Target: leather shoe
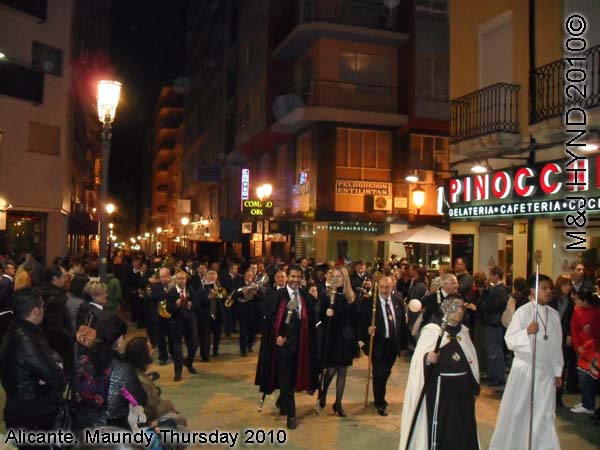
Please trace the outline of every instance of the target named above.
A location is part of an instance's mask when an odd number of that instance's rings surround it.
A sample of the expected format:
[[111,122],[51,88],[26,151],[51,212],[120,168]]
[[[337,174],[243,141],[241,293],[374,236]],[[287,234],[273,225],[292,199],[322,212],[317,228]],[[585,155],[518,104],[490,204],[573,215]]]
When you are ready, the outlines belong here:
[[159,363],[160,366],[162,366],[166,365],[168,361],[166,360],[160,360]]
[[192,364],[188,364],[190,365],[186,365],[187,370],[192,374],[197,374],[197,370],[194,368]]
[[[325,407],[326,403],[326,392],[319,390],[318,398],[319,406],[322,410]],[[334,404],[334,408],[335,410],[335,406]]]
[[177,375],[174,377],[174,381],[177,382],[182,381],[182,377],[181,375]]
[[385,417],[388,416],[388,413],[386,409],[384,408],[377,408],[377,413],[381,416]]
[[292,430],[297,428],[296,416],[288,416],[287,419],[287,428]]
[[347,415],[344,411],[341,405],[339,405],[336,403],[335,402],[332,406],[334,413],[341,417],[347,417]]

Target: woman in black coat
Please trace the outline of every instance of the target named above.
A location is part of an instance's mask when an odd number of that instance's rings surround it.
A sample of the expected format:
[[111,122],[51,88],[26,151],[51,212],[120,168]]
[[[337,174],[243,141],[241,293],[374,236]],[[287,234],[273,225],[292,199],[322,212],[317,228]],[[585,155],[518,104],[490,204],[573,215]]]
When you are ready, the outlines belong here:
[[347,367],[352,365],[352,361],[358,354],[358,345],[356,329],[354,295],[347,269],[335,267],[331,279],[331,288],[327,291],[322,291],[319,298],[320,310],[320,319],[324,327],[322,342],[322,357],[321,361],[322,379],[319,392],[319,405],[322,409],[325,405],[328,388],[334,376],[337,375],[336,384],[336,400],[333,406],[333,411],[341,417],[347,417],[342,407],[342,399],[345,387]]
[[73,384],[73,429],[78,432],[86,428],[94,428],[104,426],[114,426],[125,429],[131,429],[128,422],[129,408],[129,401],[124,395],[123,389],[127,390],[140,405],[145,407],[147,403],[147,395],[138,378],[136,370],[133,366],[122,359],[120,352],[127,326],[123,320],[115,313],[109,313],[100,318],[97,330],[97,340],[86,355],[82,356],[76,372]]

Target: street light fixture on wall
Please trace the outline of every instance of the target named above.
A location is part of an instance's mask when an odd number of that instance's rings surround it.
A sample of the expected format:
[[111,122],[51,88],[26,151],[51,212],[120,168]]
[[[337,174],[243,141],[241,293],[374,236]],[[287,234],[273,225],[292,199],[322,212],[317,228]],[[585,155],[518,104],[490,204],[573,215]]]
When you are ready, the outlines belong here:
[[121,87],[121,83],[114,81],[108,81],[104,80],[99,82],[97,103],[99,119],[103,125],[102,138],[102,151],[101,182],[99,199],[100,205],[99,211],[100,217],[99,272],[100,279],[104,282],[106,281],[107,245],[107,206],[109,165],[111,145],[110,143],[111,135],[111,125],[114,120],[119,100]]
[[417,216],[420,215],[420,210],[424,204],[425,202],[425,193],[424,189],[420,187],[416,187],[412,192],[412,201],[413,205],[417,208]]
[[[258,197],[261,202],[265,199],[268,199],[271,195],[273,190],[272,185],[267,183],[257,187],[256,192]],[[266,246],[265,239],[265,221],[263,215],[262,224],[262,238],[261,243],[262,247],[261,256],[265,259]],[[265,262],[266,264],[266,259]]]

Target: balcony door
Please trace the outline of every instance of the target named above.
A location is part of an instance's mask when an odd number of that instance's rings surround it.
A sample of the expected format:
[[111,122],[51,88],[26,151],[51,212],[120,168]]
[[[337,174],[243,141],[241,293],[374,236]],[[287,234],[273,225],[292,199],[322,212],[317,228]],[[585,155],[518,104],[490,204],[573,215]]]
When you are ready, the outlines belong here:
[[479,51],[480,55],[479,60],[480,89],[498,83],[512,83],[513,79],[513,41],[512,10],[494,18],[479,27]]

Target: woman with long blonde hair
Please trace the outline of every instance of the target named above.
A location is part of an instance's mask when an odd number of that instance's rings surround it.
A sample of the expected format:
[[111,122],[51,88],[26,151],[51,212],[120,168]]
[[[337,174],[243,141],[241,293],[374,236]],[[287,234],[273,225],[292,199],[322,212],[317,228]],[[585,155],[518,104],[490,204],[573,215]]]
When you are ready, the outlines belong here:
[[352,361],[358,354],[358,343],[355,328],[356,321],[355,316],[354,293],[352,289],[347,269],[343,267],[335,267],[332,272],[330,289],[322,291],[319,299],[321,315],[320,321],[324,324],[325,331],[323,335],[321,365],[322,377],[319,393],[319,405],[321,409],[325,406],[328,387],[334,376],[337,376],[336,383],[336,400],[333,406],[333,412],[342,417],[346,417],[342,404],[342,399],[345,387],[347,367],[352,365]]

